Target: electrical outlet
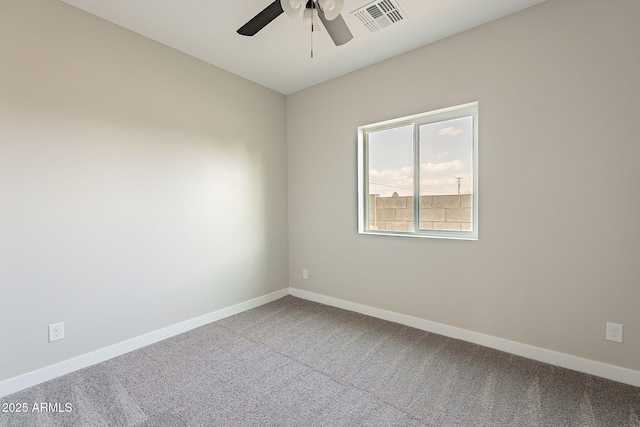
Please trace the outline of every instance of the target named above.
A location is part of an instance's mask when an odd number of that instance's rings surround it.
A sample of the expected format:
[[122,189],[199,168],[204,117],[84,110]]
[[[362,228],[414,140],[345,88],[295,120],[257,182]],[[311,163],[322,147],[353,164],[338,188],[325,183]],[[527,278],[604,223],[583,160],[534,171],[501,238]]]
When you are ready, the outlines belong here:
[[309,275],[308,269],[304,268],[303,271],[303,279],[308,279],[308,275]]
[[606,325],[606,340],[617,342],[623,342],[623,325],[607,322]]
[[64,324],[65,323],[62,322],[58,323],[49,325],[49,342],[53,342],[64,338]]

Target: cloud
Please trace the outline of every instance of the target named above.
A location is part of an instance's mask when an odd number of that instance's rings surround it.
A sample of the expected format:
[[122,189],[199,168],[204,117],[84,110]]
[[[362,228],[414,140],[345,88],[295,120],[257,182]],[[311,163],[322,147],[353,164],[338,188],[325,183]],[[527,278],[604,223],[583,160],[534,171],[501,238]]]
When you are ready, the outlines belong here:
[[371,178],[378,179],[390,180],[403,179],[412,176],[413,172],[413,167],[409,166],[405,166],[397,170],[391,169],[387,169],[382,171],[378,171],[374,169],[369,170],[369,176],[371,180]]
[[425,164],[421,164],[420,167],[421,172],[430,173],[435,173],[451,171],[455,171],[464,169],[464,164],[459,160],[454,160],[449,162],[435,163],[430,162]]
[[420,189],[421,195],[433,195],[444,194],[453,195],[457,194],[458,188],[458,183],[457,176],[462,177],[461,181],[460,194],[471,194],[473,190],[473,178],[471,174],[464,174],[458,175],[435,178],[424,178],[420,180]]
[[[468,173],[460,173],[459,171],[464,167],[462,162],[458,160],[450,162],[433,164],[433,163],[421,164],[421,170],[424,174],[428,168],[431,175],[422,175],[420,182],[421,195],[448,194],[457,194],[458,184],[457,178],[461,176],[461,194],[468,194],[472,192],[473,176]],[[396,170],[388,169],[380,171],[373,169],[369,170],[369,194],[378,194],[383,197],[390,197],[395,191],[401,196],[409,196],[413,195],[413,188],[414,184],[413,179],[412,167],[405,167]],[[442,176],[434,175],[433,172],[455,171],[457,172],[447,176]]]
[[438,135],[443,136],[452,136],[457,135],[464,132],[462,129],[457,129],[453,127],[447,127],[438,131]]
[[413,191],[413,167],[407,166],[397,170],[389,169],[381,171],[373,169],[369,170],[369,186],[370,194],[379,194],[382,196],[390,196],[394,192],[398,192],[401,196],[412,195]]
[[440,151],[437,156],[439,160],[443,159],[444,157],[448,156],[449,153],[445,151]]

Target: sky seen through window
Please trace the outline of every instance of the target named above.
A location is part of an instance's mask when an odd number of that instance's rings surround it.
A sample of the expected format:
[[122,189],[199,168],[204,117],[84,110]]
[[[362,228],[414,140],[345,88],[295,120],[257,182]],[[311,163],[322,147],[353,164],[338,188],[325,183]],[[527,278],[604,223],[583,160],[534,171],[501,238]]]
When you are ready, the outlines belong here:
[[[440,195],[471,194],[473,187],[473,117],[469,116],[451,120],[419,125],[420,179],[420,195]],[[370,133],[368,138],[369,166],[369,194],[377,194],[383,197],[389,197],[396,193],[400,196],[413,196],[413,128],[410,124]]]

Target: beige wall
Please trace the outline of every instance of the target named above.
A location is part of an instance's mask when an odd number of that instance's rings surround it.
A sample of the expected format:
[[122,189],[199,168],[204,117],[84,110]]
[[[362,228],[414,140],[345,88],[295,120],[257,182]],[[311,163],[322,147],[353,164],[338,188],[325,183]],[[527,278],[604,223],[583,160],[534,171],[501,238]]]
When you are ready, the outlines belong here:
[[[127,31],[55,0],[0,0],[0,381],[284,288],[288,285],[287,252],[286,97]],[[47,344],[47,324],[65,321],[66,339]]]
[[[640,370],[640,236],[638,176],[640,113],[640,3],[636,0],[550,0],[525,11],[287,97],[289,190],[290,282],[292,287],[623,367]],[[357,234],[356,131],[358,126],[479,100],[479,241],[404,238]],[[625,342],[619,345],[603,339],[606,321],[624,324]],[[302,280],[301,268],[309,268],[309,279]]]

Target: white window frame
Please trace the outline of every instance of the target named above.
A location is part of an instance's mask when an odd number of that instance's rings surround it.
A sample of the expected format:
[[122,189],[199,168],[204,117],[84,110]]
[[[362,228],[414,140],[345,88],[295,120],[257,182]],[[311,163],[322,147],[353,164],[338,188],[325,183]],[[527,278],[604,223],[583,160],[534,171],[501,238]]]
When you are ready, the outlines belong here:
[[[478,101],[446,108],[358,127],[358,232],[362,234],[396,236],[472,240],[478,240]],[[420,199],[420,176],[419,151],[420,145],[418,128],[422,125],[460,118],[473,116],[473,166],[472,231],[426,230],[420,229],[420,211],[419,207]],[[413,206],[413,219],[414,231],[408,231],[372,230],[368,228],[369,224],[368,215],[369,209],[368,168],[368,134],[375,132],[411,124],[414,128],[413,137],[414,162],[413,169],[414,173]]]

